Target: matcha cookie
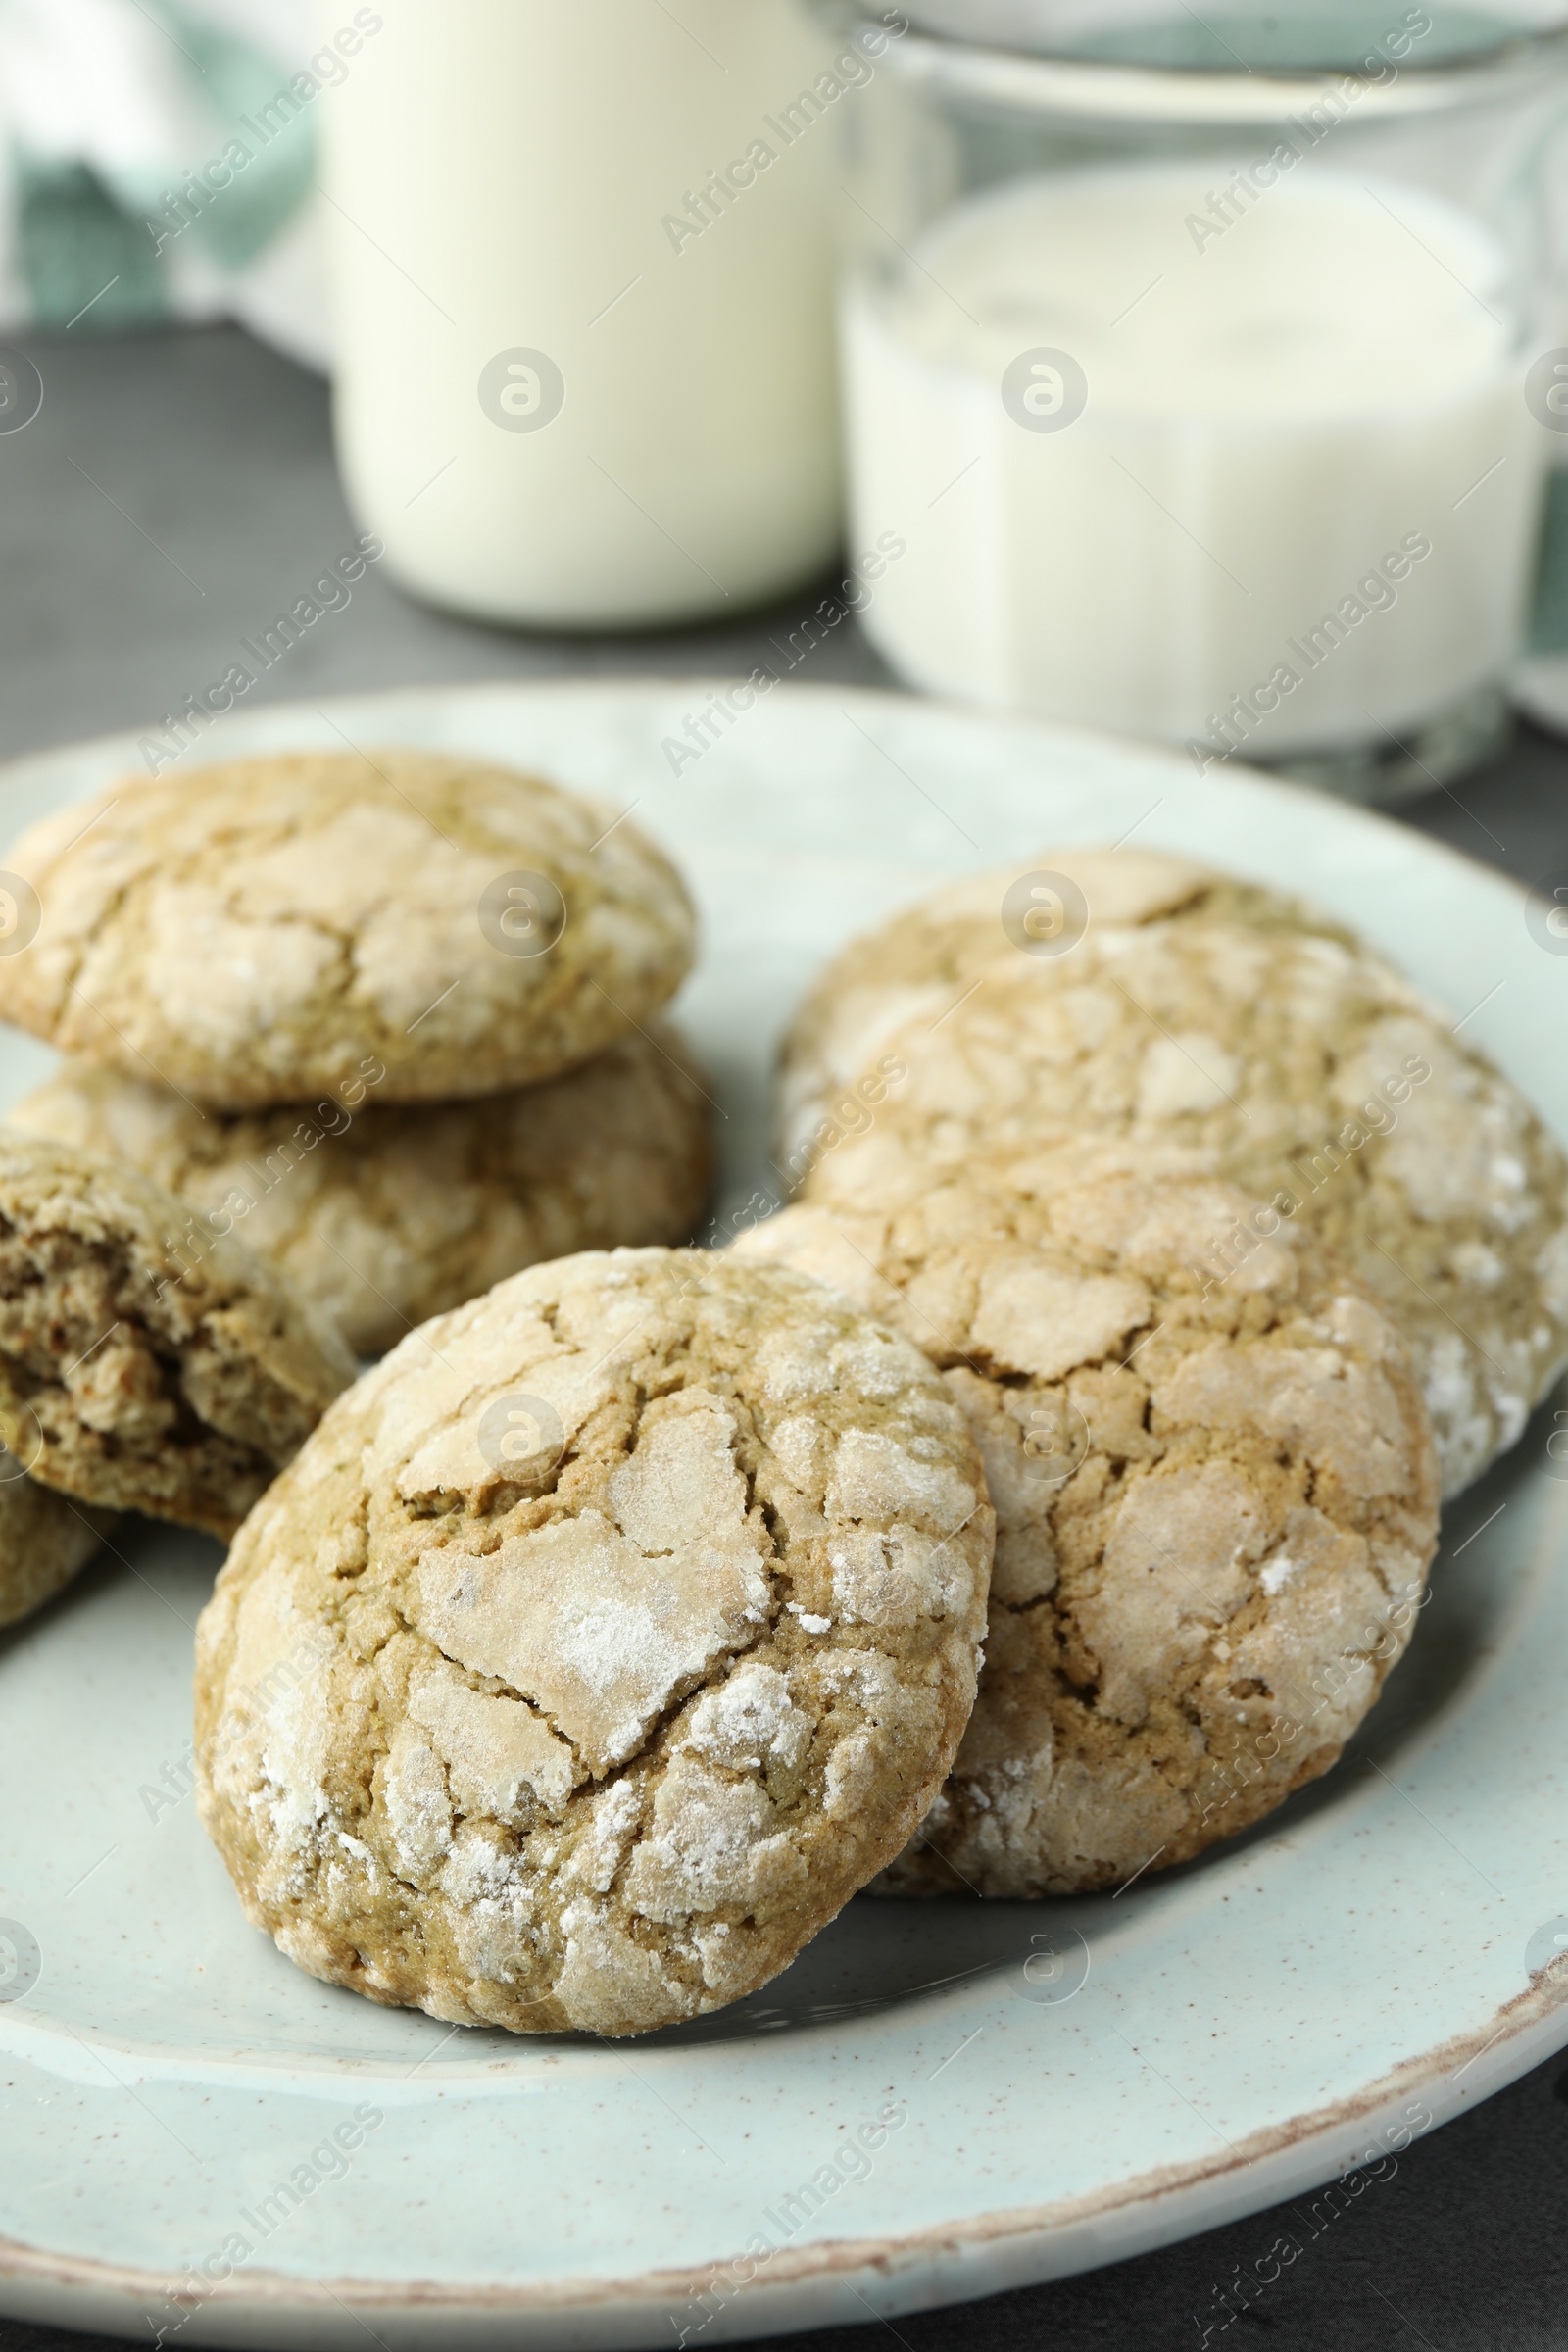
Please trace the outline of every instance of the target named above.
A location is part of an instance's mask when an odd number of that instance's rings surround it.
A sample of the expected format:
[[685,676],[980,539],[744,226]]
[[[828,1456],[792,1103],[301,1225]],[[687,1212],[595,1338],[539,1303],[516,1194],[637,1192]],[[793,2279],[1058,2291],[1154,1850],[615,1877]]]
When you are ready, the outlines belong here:
[[0,1630],[34,1613],[61,1592],[91,1560],[117,1523],[115,1515],[74,1505],[65,1496],[48,1491],[26,1476],[12,1454],[0,1447]]
[[[466,2024],[629,2034],[719,2007],[769,1980],[907,1839],[943,1782],[972,1703],[994,1531],[980,1465],[963,1417],[919,1349],[794,1271],[706,1252],[621,1250],[536,1266],[408,1339],[334,1408],[242,1531],[198,1631],[197,1738],[202,1814],[253,1920],[306,1970],[380,2000]],[[284,1710],[267,1711],[269,1676],[304,1643],[319,1662]]]
[[[807,1196],[852,1207],[905,1198],[930,1171],[1021,1158],[1026,1190],[1029,1154],[1086,1133],[1117,1138],[1140,1151],[1178,1149],[1305,1225],[1340,1251],[1401,1325],[1430,1407],[1446,1494],[1458,1492],[1513,1442],[1568,1356],[1568,1162],[1523,1097],[1434,1004],[1379,958],[1334,940],[1209,921],[1104,930],[1059,961],[995,960],[945,1019],[907,1022],[890,1044],[908,1074],[876,1113],[872,1131],[818,1161]],[[1243,1232],[1214,1260],[1250,1247]]]
[[354,1378],[353,1358],[282,1277],[232,1241],[191,1233],[188,1206],[135,1172],[65,1147],[0,1130],[0,1404],[15,1452],[38,1483],[104,1509],[136,1509],[227,1536],[304,1441],[327,1404]]
[[849,944],[824,970],[793,1020],[781,1049],[777,1092],[777,1150],[792,1185],[843,1135],[863,1127],[868,1107],[855,1083],[873,1070],[895,1033],[907,1021],[939,1017],[993,959],[1012,954],[1022,965],[1071,954],[1085,935],[1098,927],[1141,925],[1162,919],[1226,920],[1264,930],[1307,931],[1350,939],[1330,917],[1288,895],[1203,867],[1168,853],[1076,848],[1041,851],[1021,865],[964,876]]
[[40,923],[30,944],[0,960],[0,1015],[62,1048],[226,1109],[266,1107],[350,1087],[378,1064],[381,1102],[472,1097],[541,1080],[587,1059],[669,999],[692,961],[695,921],[680,878],[662,854],[614,809],[475,757],[407,750],[270,756],[155,780],[131,777],[32,826],[5,857],[37,897]]
[[951,1779],[912,1847],[880,1882],[880,1891],[1036,1896],[1110,1886],[1189,1858],[1250,1824],[1334,1762],[1409,1638],[1437,1535],[1436,1460],[1405,1346],[1381,1307],[1308,1234],[1261,1211],[1267,1233],[1226,1279],[1209,1282],[1200,1270],[1212,1248],[1260,1211],[1244,1196],[1219,1184],[1117,1177],[1101,1172],[1028,1201],[951,1184],[884,1216],[792,1207],[734,1245],[746,1257],[772,1256],[834,1284],[914,1338],[942,1370],[979,1444],[999,1521],[989,1627],[979,1697]]
[[680,1242],[693,1230],[707,1198],[711,1166],[710,1101],[681,1040],[658,1018],[563,1077],[469,1103],[384,1105],[368,1085],[313,1102],[251,1114],[203,1113],[170,1091],[83,1061],[69,1064],[9,1113],[12,1126],[128,1162],[183,1197],[215,1225],[280,1266],[361,1354],[379,1353],[427,1316],[450,1309],[533,1262],[592,1247]]

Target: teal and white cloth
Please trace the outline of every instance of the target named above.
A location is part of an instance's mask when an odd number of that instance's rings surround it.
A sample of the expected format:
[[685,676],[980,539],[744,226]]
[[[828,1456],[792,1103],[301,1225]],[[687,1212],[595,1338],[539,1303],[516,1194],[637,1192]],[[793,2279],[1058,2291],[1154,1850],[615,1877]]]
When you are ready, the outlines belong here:
[[[34,327],[82,331],[231,315],[306,363],[324,368],[329,359],[315,158],[315,111],[321,92],[352,71],[352,61],[319,39],[317,0],[0,0],[0,334]],[[361,36],[359,46],[378,12],[361,8]],[[354,25],[353,5],[343,7],[344,27]]]

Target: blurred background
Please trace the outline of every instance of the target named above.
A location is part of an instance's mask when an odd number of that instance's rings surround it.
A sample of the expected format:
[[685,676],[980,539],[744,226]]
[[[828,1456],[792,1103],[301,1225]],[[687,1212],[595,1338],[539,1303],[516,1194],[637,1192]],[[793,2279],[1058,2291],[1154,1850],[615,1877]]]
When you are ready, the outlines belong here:
[[[529,1],[0,0],[0,746],[6,754],[133,728],[150,766],[229,700],[302,702],[382,686],[627,672],[911,688],[1165,743],[1193,764],[1251,760],[1362,800],[1529,882],[1568,870],[1568,65],[1559,11],[1302,6],[1268,12],[1014,0],[811,15],[791,0],[603,0],[558,17]],[[1561,2199],[1568,2173],[1568,2076],[1557,2061],[1424,2143],[1252,2323],[1301,2346],[1568,2344]],[[1266,2217],[1102,2275],[900,2325],[906,2346],[1176,2343],[1230,2268],[1266,2242]],[[0,2352],[72,2340],[0,2321]]]
[[[615,0],[588,26],[554,25],[532,7],[341,7],[317,0],[0,0],[0,331],[15,365],[0,385],[9,747],[160,718],[241,662],[258,701],[342,688],[590,669],[740,671],[914,687],[1186,748],[1196,769],[1242,758],[1381,804],[1531,879],[1559,865],[1551,732],[1568,714],[1568,510],[1558,466],[1568,403],[1568,153],[1560,26],[1553,11],[1303,6],[1202,17],[1177,0],[1091,11],[1054,0],[881,11]],[[383,547],[353,591],[311,586],[368,529]],[[239,651],[299,606],[285,662]]]

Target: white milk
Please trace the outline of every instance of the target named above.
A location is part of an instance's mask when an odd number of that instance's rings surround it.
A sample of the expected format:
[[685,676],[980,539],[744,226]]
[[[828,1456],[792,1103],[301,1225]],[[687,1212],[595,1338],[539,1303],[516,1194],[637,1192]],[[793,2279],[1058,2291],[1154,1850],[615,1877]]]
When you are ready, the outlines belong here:
[[[896,287],[853,286],[845,318],[856,537],[898,528],[909,550],[882,584],[864,624],[893,662],[917,686],[1175,743],[1196,740],[1263,757],[1380,743],[1504,674],[1517,645],[1533,546],[1543,439],[1527,417],[1503,251],[1472,220],[1422,191],[1311,169],[1282,178],[1220,231],[1207,202],[1217,176],[1160,165],[1027,180],[959,204],[927,231]],[[1037,346],[1066,351],[1087,379],[1087,407],[1061,430],[1025,429],[1003,402],[1004,371]],[[1061,370],[1030,378],[1029,399],[1048,420],[1072,388]]]
[[[490,618],[571,627],[648,623],[734,611],[825,565],[838,538],[840,490],[831,315],[834,114],[860,103],[859,88],[818,85],[835,50],[789,0],[595,0],[592,8],[534,0],[376,0],[379,21],[320,103],[335,278],[339,452],[353,505],[386,543],[388,566],[419,592]],[[322,26],[355,21],[341,0],[324,0]],[[859,52],[843,84],[870,78],[876,62]]]

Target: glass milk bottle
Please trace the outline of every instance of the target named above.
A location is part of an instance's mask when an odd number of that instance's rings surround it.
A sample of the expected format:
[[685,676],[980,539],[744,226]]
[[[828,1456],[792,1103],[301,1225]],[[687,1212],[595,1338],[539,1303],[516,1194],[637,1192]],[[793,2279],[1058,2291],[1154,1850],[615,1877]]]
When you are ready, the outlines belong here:
[[1423,789],[1476,761],[1501,738],[1535,561],[1560,353],[1544,350],[1543,162],[1562,108],[1566,35],[1554,24],[1506,34],[1498,19],[1390,0],[1359,10],[1186,8],[1180,0],[909,0],[912,22],[855,122],[843,324],[854,537],[897,528],[908,543],[865,615],[865,627],[904,676],[920,687],[1187,748],[1200,774],[1228,760],[1264,760],[1369,800]]
[[812,575],[829,560],[841,529],[838,438],[832,356],[830,205],[836,174],[828,113],[876,70],[863,47],[835,74],[844,47],[788,0],[385,0],[356,14],[327,0],[318,19],[327,42],[345,25],[354,51],[318,107],[334,279],[337,446],[352,505],[386,544],[388,567],[414,591],[493,621],[595,630],[731,613]]

